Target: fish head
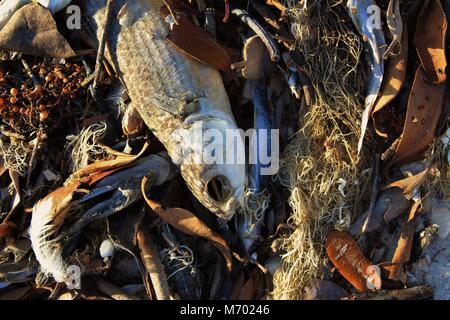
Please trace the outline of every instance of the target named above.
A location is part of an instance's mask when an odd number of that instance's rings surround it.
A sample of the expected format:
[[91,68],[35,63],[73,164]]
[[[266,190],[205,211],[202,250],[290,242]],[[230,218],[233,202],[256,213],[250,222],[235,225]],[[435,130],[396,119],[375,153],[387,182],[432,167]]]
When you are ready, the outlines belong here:
[[190,190],[200,203],[217,216],[225,220],[231,220],[238,206],[243,204],[246,180],[245,167],[245,153],[242,130],[238,129],[233,120],[206,117],[202,119],[196,119],[183,129],[176,130],[175,134],[180,142],[177,152],[171,152],[171,156],[180,166],[180,171]]

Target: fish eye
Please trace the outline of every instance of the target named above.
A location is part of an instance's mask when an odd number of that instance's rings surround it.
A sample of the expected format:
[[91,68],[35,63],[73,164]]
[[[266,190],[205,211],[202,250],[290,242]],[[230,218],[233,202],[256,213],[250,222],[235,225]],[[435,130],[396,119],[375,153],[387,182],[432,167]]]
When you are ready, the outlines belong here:
[[231,185],[229,181],[225,176],[219,175],[210,179],[207,184],[207,190],[210,197],[215,201],[220,203],[224,202],[229,199],[232,193],[231,190]]

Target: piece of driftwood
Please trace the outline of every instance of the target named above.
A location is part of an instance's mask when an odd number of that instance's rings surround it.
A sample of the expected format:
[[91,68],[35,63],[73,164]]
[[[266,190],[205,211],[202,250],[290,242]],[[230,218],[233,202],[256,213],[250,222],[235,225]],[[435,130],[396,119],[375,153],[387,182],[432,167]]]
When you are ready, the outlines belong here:
[[350,296],[342,299],[343,300],[422,300],[429,299],[433,298],[433,289],[429,286],[418,286],[412,288],[393,290],[382,290],[374,292],[372,291]]

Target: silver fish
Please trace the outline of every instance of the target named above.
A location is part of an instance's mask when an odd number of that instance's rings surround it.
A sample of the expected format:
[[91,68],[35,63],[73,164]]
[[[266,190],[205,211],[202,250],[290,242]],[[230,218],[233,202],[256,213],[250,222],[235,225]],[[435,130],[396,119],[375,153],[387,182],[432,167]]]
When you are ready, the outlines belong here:
[[[224,159],[232,147],[231,141],[220,141],[199,138],[198,132],[204,133],[211,128],[225,137],[228,129],[237,132],[238,128],[230,107],[230,103],[219,72],[181,53],[165,39],[169,32],[168,26],[160,16],[160,10],[164,4],[162,0],[138,0],[134,1],[116,0],[113,6],[113,17],[108,38],[108,56],[126,88],[130,97],[144,121],[166,148],[173,161],[180,165],[181,173],[191,191],[204,206],[221,218],[228,220],[234,215],[236,207],[243,201],[245,182],[245,162],[237,161],[233,164],[216,162],[211,164],[206,164],[198,159],[198,150],[219,150]],[[106,10],[106,0],[88,0],[82,2],[88,23],[99,40],[102,34]],[[222,196],[214,196],[212,187],[221,187]],[[241,137],[235,137],[238,144],[243,143]],[[224,143],[226,148],[220,148]]]
[[384,71],[384,62],[383,58],[386,44],[383,32],[381,28],[381,21],[376,21],[377,17],[371,16],[376,14],[379,8],[373,0],[348,0],[347,4],[347,8],[354,24],[363,37],[366,54],[366,58],[368,66],[368,90],[361,122],[361,133],[358,145],[358,155],[362,148],[363,142],[369,119],[370,114],[376,101],[378,94],[380,90]]

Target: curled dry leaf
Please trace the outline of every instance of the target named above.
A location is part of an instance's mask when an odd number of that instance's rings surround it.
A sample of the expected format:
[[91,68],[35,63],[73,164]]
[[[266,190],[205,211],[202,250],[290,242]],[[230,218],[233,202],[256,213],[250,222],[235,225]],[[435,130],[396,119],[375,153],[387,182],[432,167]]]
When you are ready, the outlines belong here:
[[389,166],[400,165],[411,162],[422,160],[423,154],[435,137],[435,132],[443,107],[446,84],[431,84],[426,81],[424,69],[421,65],[416,72],[414,82],[410,93],[404,127],[401,139],[398,145],[393,159]]
[[396,187],[401,189],[405,195],[407,195],[410,199],[414,189],[420,186],[425,180],[429,171],[429,167],[421,172],[415,175],[408,177],[404,179],[393,182],[388,185],[388,188],[394,188]]
[[133,156],[126,155],[122,156],[118,155],[116,159],[110,160],[98,161],[91,164],[79,170],[73,174],[69,177],[68,181],[72,181],[77,180],[88,177],[90,175],[104,171],[110,172],[113,170],[117,170],[118,168],[122,168],[131,164],[142,156],[149,146],[148,143],[145,143],[142,149],[137,155]]
[[65,58],[69,58],[77,55],[70,46],[66,39],[61,35],[57,29],[56,23],[48,10],[36,3],[30,3],[17,10],[0,32],[0,48],[8,50],[17,51],[27,54],[46,57]]
[[392,265],[386,268],[389,270],[389,279],[403,281],[401,282],[406,283],[406,274],[404,270],[404,264],[409,261],[411,254],[414,236],[416,228],[416,216],[417,210],[421,202],[417,200],[412,207],[408,218],[404,225],[399,239],[397,245],[394,255],[392,259]]
[[142,179],[141,190],[145,200],[151,209],[165,222],[177,229],[189,235],[202,237],[211,241],[219,250],[222,254],[225,260],[227,269],[231,272],[232,264],[232,256],[231,251],[226,241],[222,237],[217,234],[201,220],[188,210],[181,208],[171,208],[165,209],[158,203],[148,198],[146,191],[146,186],[149,180],[146,176]]
[[397,95],[402,87],[406,77],[406,73],[408,52],[408,34],[406,31],[406,24],[402,36],[400,53],[389,58],[386,64],[386,69],[383,78],[382,86],[380,90],[380,96],[375,104],[371,115],[373,119],[376,133],[381,136],[387,138],[387,134],[380,129],[377,120],[378,120],[377,113],[390,103]]
[[327,235],[326,244],[326,248],[328,256],[341,275],[353,285],[357,289],[363,292],[367,290],[367,284],[366,282],[369,275],[367,272],[371,270],[367,268],[373,264],[367,259],[366,259],[363,253],[357,244],[351,236],[343,232],[337,231],[332,231]]
[[[173,45],[184,53],[200,62],[211,66],[219,70],[226,72],[231,72],[230,68],[232,63],[232,55],[230,50],[221,44],[208,32],[192,23],[187,16],[179,15],[177,17],[176,23],[171,24],[170,31],[166,39]],[[166,6],[160,9],[162,17],[166,20],[172,16]]]
[[447,20],[440,0],[429,0],[422,9],[422,11],[418,17],[416,30],[414,38],[414,44],[416,48],[423,67],[426,78],[433,83],[443,83],[446,79],[446,75],[445,70],[447,65],[445,53],[445,41],[447,26]]
[[275,7],[279,10],[281,11],[282,15],[285,13],[286,9],[286,7],[278,0],[266,0],[266,2],[267,4]]

